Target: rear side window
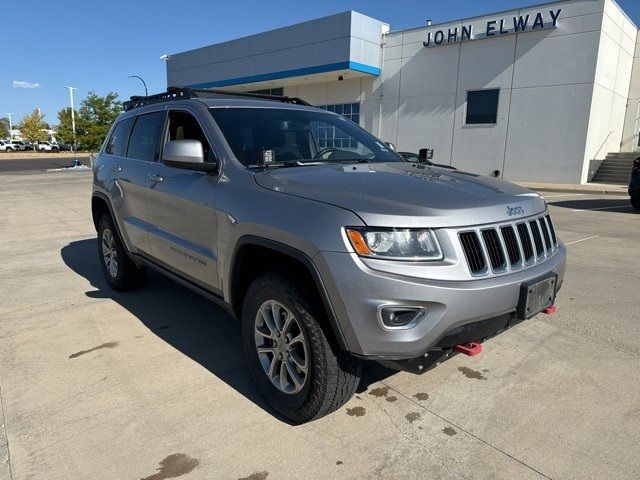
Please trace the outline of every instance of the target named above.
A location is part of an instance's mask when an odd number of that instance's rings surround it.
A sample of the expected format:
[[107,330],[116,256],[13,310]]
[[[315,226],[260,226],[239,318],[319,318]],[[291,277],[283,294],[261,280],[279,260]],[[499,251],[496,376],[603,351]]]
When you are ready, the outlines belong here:
[[118,156],[124,156],[126,148],[129,130],[133,119],[131,118],[126,118],[117,123],[105,147],[105,153]]
[[163,125],[164,116],[164,112],[155,112],[138,116],[131,132],[127,152],[127,157],[151,162],[155,161],[157,152],[157,142],[160,131]]

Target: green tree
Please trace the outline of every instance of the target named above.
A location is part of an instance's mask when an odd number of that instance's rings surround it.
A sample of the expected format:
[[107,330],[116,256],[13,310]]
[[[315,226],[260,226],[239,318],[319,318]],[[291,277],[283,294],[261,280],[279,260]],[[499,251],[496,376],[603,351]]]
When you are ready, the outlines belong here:
[[82,133],[77,138],[81,148],[92,151],[98,150],[103,142],[112,124],[122,110],[122,104],[118,99],[117,93],[110,92],[104,97],[99,96],[95,92],[90,91],[87,96],[81,103],[76,124],[77,128]]
[[[60,110],[57,115],[59,123],[56,132],[56,138],[64,143],[72,144],[74,140],[73,135],[71,112],[71,107],[67,107]],[[76,121],[76,139],[82,135],[83,131],[79,127],[80,125],[78,124],[79,116],[78,112],[74,110],[74,113]]]
[[9,138],[9,119],[7,118],[0,118],[0,139]]
[[19,124],[19,128],[23,137],[33,143],[45,141],[48,139],[48,135],[46,131],[47,125],[44,120],[44,114],[43,116],[37,108],[32,113],[25,115]]

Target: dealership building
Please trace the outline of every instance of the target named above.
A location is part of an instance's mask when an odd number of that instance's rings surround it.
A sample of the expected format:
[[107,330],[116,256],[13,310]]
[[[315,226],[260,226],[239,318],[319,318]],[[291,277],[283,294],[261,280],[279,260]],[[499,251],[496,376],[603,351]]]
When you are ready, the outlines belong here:
[[167,85],[252,92],[261,91],[300,97],[310,103],[344,115],[383,140],[395,144],[398,150],[415,152],[424,147],[434,149],[434,162],[485,175],[495,174],[512,181],[580,183],[589,182],[608,154],[637,151],[640,109],[640,41],[637,27],[613,0],[574,0],[548,3],[476,17],[396,31],[386,22],[350,11],[169,56],[167,62]]

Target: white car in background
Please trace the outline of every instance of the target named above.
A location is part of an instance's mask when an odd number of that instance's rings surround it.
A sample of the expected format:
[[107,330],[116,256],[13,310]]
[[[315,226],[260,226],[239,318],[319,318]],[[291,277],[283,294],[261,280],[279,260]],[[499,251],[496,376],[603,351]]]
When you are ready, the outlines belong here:
[[50,142],[39,142],[37,145],[37,150],[40,151],[59,151],[57,144]]
[[10,142],[2,140],[0,140],[0,151],[12,151],[16,150],[15,146]]

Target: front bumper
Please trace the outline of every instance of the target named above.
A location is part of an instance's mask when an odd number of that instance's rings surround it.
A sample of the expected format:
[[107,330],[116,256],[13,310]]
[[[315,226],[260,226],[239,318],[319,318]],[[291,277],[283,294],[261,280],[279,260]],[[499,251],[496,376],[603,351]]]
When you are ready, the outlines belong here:
[[[451,332],[461,326],[496,318],[504,318],[508,325],[518,305],[521,284],[554,272],[558,277],[557,284],[559,288],[563,281],[566,261],[566,248],[560,244],[555,254],[545,262],[524,270],[496,277],[459,281],[425,279],[384,272],[368,268],[355,253],[321,252],[313,259],[323,279],[347,346],[354,355],[377,360],[405,360],[420,357],[433,348]],[[380,305],[411,305],[422,306],[427,309],[427,316],[413,328],[391,330],[384,328],[378,319],[377,310]]]

